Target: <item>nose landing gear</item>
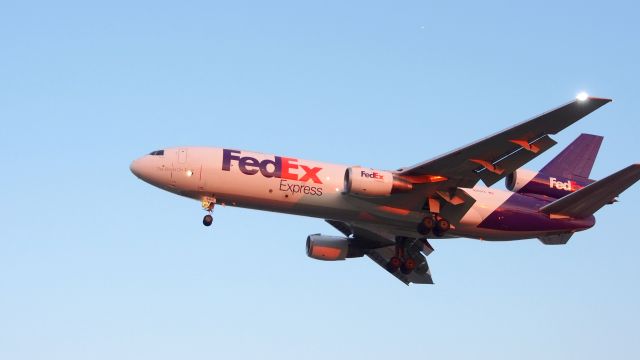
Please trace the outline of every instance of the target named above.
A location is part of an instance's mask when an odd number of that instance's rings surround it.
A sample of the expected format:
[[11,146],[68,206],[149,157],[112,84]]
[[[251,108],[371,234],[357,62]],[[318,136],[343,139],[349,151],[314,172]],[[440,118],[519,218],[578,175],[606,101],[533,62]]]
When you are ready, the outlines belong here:
[[212,212],[214,208],[216,201],[215,197],[204,197],[202,200],[202,208],[208,212],[208,214],[204,216],[203,221],[203,225],[208,227],[212,224],[213,220]]

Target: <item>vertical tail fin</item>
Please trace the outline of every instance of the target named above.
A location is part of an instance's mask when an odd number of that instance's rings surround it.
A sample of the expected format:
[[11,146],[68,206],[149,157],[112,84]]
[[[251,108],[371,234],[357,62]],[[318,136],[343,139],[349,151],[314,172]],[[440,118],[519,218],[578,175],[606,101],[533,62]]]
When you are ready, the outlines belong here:
[[582,134],[537,173],[521,169],[506,177],[506,186],[509,190],[521,193],[536,194],[558,199],[582,188],[593,182],[589,177],[603,139],[602,136]]
[[557,156],[543,168],[540,172],[551,176],[561,177],[570,180],[584,181],[588,179],[598,153],[600,147],[603,140],[602,136],[586,134],[582,134]]

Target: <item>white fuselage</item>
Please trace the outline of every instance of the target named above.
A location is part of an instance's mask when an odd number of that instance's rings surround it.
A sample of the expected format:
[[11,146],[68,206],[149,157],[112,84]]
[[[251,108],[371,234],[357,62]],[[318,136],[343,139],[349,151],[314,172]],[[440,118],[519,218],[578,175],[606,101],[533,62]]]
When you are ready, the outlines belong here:
[[[132,162],[131,169],[138,177],[153,185],[174,193],[198,200],[215,197],[217,204],[344,221],[354,223],[367,223],[391,229],[399,235],[415,237],[420,235],[416,232],[416,226],[425,216],[426,211],[386,205],[377,199],[349,195],[344,192],[344,177],[347,166],[245,151],[204,147],[166,148],[161,155],[148,155]],[[463,189],[476,200],[459,222],[455,222],[447,237],[466,237],[491,240],[505,240],[529,238],[541,235],[539,231],[507,231],[477,227],[514,193],[494,189],[477,187],[473,189]]]

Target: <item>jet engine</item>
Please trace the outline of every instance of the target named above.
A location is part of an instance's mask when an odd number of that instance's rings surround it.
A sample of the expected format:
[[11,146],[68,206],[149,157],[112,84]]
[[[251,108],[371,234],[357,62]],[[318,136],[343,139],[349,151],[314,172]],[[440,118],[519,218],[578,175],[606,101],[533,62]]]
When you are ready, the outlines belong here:
[[382,197],[391,195],[393,193],[410,191],[413,187],[412,183],[388,171],[382,171],[368,168],[358,167],[351,167],[346,170],[344,178],[344,188],[346,193],[356,195],[370,197]]
[[508,175],[505,179],[505,185],[507,189],[514,192],[518,192],[533,179],[538,175],[538,172],[533,171],[525,169],[519,169]]
[[355,257],[360,257],[364,255],[363,249],[353,246],[350,239],[345,237],[329,236],[317,234],[307,236],[306,247],[307,256],[319,260],[332,261]]
[[508,190],[524,194],[533,194],[551,197],[557,199],[576,191],[590,184],[594,180],[586,179],[570,179],[560,176],[553,176],[540,172],[536,172],[520,169],[506,177],[505,184]]

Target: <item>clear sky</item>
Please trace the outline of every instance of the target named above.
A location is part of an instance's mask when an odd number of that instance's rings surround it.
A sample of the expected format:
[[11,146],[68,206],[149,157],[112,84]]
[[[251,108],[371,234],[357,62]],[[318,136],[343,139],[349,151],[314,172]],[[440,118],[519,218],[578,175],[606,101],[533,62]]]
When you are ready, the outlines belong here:
[[334,263],[314,261],[304,255],[305,238],[312,233],[337,234],[323,220],[230,208],[217,208],[213,227],[202,227],[200,204],[162,191],[137,180],[127,168],[134,158],[163,147],[183,145],[226,146],[325,161],[392,169],[425,160],[569,101],[582,90],[615,100],[556,137],[560,144],[529,165],[537,170],[582,131],[606,136],[592,176],[599,178],[640,160],[638,149],[639,117],[640,9],[635,1],[224,1],[99,1],[5,1],[0,4],[0,125],[2,162],[0,220],[0,359],[333,359],[337,358],[558,359],[640,358],[638,323],[640,319],[638,216],[640,212],[640,185],[624,193],[619,202],[600,211],[596,228],[574,236],[567,246],[545,247],[536,240],[502,243],[437,239],[429,260],[436,286],[405,286],[366,258]]

